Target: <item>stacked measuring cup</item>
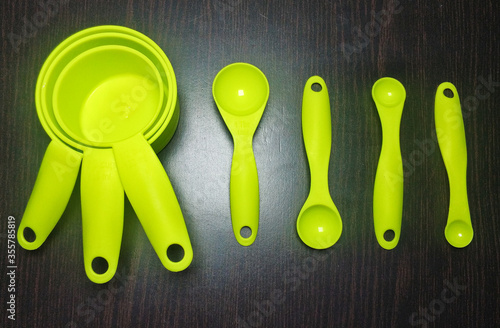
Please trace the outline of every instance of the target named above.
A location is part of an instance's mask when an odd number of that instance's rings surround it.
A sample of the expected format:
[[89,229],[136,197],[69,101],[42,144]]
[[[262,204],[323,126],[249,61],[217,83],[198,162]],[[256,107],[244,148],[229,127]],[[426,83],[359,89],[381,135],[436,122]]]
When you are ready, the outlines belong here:
[[[182,271],[192,262],[192,248],[180,206],[165,170],[155,153],[164,148],[174,133],[177,126],[179,111],[176,80],[171,64],[165,54],[151,39],[134,30],[118,26],[98,26],[81,31],[71,36],[54,49],[44,64],[38,78],[36,90],[36,107],[40,122],[52,140],[47,149],[32,193],[18,231],[18,239],[21,246],[30,250],[36,249],[42,245],[60,218],[69,200],[81,166],[82,219],[85,269],[90,280],[97,283],[107,282],[114,276],[117,267],[123,229],[124,190],[162,264],[171,271]],[[177,256],[171,256],[171,250],[177,251]]]

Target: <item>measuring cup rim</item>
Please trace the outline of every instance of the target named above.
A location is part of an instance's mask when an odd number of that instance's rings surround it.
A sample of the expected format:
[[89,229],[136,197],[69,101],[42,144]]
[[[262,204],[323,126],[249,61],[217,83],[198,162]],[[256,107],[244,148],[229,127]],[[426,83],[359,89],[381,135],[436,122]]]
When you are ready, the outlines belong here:
[[[115,50],[123,53],[126,52],[138,57],[154,72],[156,81],[158,83],[160,90],[158,102],[154,114],[145,126],[141,128],[139,134],[143,134],[155,121],[159,114],[163,105],[164,89],[163,83],[157,68],[150,59],[137,50],[129,47],[117,45],[106,45],[104,46],[97,46],[81,53],[74,58],[66,65],[57,78],[54,86],[53,95],[53,99],[57,99],[61,94],[60,89],[65,78],[71,73],[71,69],[87,58],[97,53]],[[61,115],[61,111],[65,111],[64,107],[60,109],[57,101],[53,101],[52,107],[56,120],[62,129],[66,133],[79,143],[87,145],[106,147],[111,147],[116,142],[122,141],[119,140],[111,142],[107,141],[103,142],[93,142],[83,138],[74,132],[71,128],[67,126]],[[132,135],[123,138],[123,140],[130,138]]]
[[[46,94],[45,86],[51,77],[50,73],[58,61],[73,48],[85,42],[89,42],[97,38],[110,37],[117,37],[127,39],[142,45],[151,52],[151,56],[156,58],[161,69],[155,65],[159,71],[165,88],[165,93],[160,115],[153,126],[146,130],[144,136],[148,141],[151,144],[161,137],[169,125],[178,102],[177,95],[177,87],[175,75],[170,62],[161,48],[155,42],[145,35],[132,29],[121,26],[109,25],[103,25],[85,29],[74,34],[62,41],[50,54],[44,63],[38,77],[35,96],[37,113],[40,121],[46,132],[52,139],[61,141],[72,148],[82,151],[88,147],[95,148],[95,146],[87,145],[82,145],[64,134],[61,128],[57,127],[50,117],[46,112],[48,110],[45,98]],[[172,128],[176,129],[176,123]]]

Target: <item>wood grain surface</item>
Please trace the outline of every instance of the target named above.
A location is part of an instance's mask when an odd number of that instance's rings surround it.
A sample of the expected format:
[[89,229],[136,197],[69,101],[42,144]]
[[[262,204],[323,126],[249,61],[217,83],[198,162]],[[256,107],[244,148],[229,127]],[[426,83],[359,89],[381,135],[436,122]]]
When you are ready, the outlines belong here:
[[[3,0],[0,4],[1,27],[0,74],[0,164],[0,224],[1,327],[459,327],[500,327],[500,241],[499,180],[500,160],[499,121],[500,91],[500,10],[496,0],[290,1],[205,0],[201,1],[149,1]],[[47,56],[63,40],[81,29],[104,24],[124,25],[146,34],[164,50],[175,70],[181,107],[180,122],[172,141],[158,155],[170,178],[182,208],[194,250],[194,260],[187,270],[177,273],[167,271],[156,256],[130,204],[126,202],[123,240],[117,276],[105,285],[94,284],[84,275],[79,180],[62,218],[43,246],[34,252],[16,246],[15,321],[8,319],[7,221],[11,215],[19,226],[49,140],[36,115],[34,91],[38,74]],[[249,247],[239,246],[232,233],[229,204],[229,179],[233,142],[212,98],[212,81],[220,68],[237,61],[253,63],[267,75],[271,95],[253,142],[260,183],[260,229],[255,243]],[[310,177],[301,132],[301,103],[304,84],[311,75],[321,75],[328,85],[332,110],[332,147],[329,176],[330,192],[342,216],[344,228],[340,241],[328,250],[318,251],[306,247],[297,236],[295,221],[308,193]],[[401,147],[405,171],[403,220],[400,244],[392,251],[383,250],[374,236],[372,209],[373,186],[381,142],[381,126],[371,94],[372,83],[386,75],[401,80],[408,93],[401,124]],[[435,137],[434,98],[439,83],[452,81],[461,96],[468,151],[468,192],[475,237],[466,249],[454,249],[444,238],[450,191],[444,165]]]

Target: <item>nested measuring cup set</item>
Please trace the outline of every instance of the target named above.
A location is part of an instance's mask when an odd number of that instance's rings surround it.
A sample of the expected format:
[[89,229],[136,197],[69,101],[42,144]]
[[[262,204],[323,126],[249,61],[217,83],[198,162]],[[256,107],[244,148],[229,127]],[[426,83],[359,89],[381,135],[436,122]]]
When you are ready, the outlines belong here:
[[[164,168],[155,153],[163,149],[175,132],[179,115],[176,80],[172,66],[162,50],[145,35],[127,28],[116,26],[100,26],[84,30],[71,36],[56,47],[46,60],[39,75],[36,88],[36,107],[39,118],[45,130],[52,140],[46,151],[31,195],[18,231],[18,241],[22,247],[32,250],[41,246],[60,218],[69,200],[81,166],[82,227],[85,271],[90,280],[99,283],[109,281],[116,271],[123,232],[124,190],[163,266],[172,271],[183,271],[192,261],[193,252],[181,209]],[[170,259],[166,251],[172,247],[181,249],[182,258]]]
[[[91,281],[101,283],[109,281],[116,273],[123,231],[124,190],[162,264],[170,271],[182,271],[192,262],[193,252],[183,215],[170,181],[156,153],[164,148],[176,130],[179,114],[175,75],[169,60],[157,44],[141,33],[121,26],[98,26],[81,31],[69,37],[54,49],[45,62],[38,77],[35,96],[38,118],[51,140],[43,159],[37,178],[18,231],[18,241],[24,249],[34,250],[41,246],[55,226],[65,209],[75,185],[81,166],[81,187],[82,225],[85,272]],[[253,243],[257,235],[259,218],[259,187],[257,169],[252,148],[252,138],[261,118],[269,96],[269,84],[264,74],[254,66],[243,62],[226,66],[218,73],[213,82],[213,98],[233,138],[234,147],[230,184],[230,208],[234,235],[241,245],[247,246]],[[311,173],[311,191],[297,219],[297,231],[304,243],[313,248],[324,249],[336,243],[342,233],[342,221],[328,191],[328,170],[331,147],[331,122],[329,98],[325,82],[319,76],[312,76],[305,85],[302,107],[302,125],[304,141]],[[399,146],[399,124],[405,97],[404,87],[394,79],[384,78],[376,82],[372,92],[382,122],[383,142],[374,191],[374,216],[376,237],[381,246],[388,249],[395,247],[399,239],[402,209],[402,164]],[[453,85],[444,83],[436,94],[436,128],[440,122],[438,139],[450,180],[450,210],[446,234],[448,241],[456,247],[465,247],[473,237],[468,212],[465,178],[466,156],[465,139],[458,95]],[[440,89],[452,89],[456,97],[439,97]],[[461,127],[449,122],[450,111],[460,117]],[[396,235],[390,241],[384,236],[388,230]]]

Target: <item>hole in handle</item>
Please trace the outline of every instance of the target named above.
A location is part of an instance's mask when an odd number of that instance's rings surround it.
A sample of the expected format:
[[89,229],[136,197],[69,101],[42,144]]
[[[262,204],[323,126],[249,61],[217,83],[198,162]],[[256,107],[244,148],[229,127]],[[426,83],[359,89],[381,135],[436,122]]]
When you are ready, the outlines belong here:
[[395,236],[395,232],[392,230],[390,229],[386,231],[385,232],[383,236],[386,241],[389,242],[393,240],[394,240]]
[[102,257],[97,257],[93,259],[92,264],[92,270],[97,274],[102,274],[106,273],[109,267],[107,260]]
[[246,238],[250,238],[252,234],[252,229],[250,227],[246,226],[245,226],[241,228],[240,233],[241,237]]
[[448,88],[446,88],[443,92],[444,95],[449,98],[453,98],[454,96],[454,94],[452,90]]
[[320,92],[322,89],[322,88],[321,84],[317,83],[313,83],[311,86],[311,89],[316,92]]
[[169,260],[173,262],[177,262],[181,261],[184,257],[185,253],[183,247],[178,244],[171,244],[167,249],[167,256]]
[[30,228],[29,227],[25,227],[23,231],[23,236],[26,241],[31,243],[35,241],[36,239],[36,235],[34,231]]

